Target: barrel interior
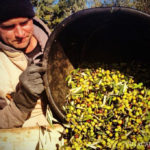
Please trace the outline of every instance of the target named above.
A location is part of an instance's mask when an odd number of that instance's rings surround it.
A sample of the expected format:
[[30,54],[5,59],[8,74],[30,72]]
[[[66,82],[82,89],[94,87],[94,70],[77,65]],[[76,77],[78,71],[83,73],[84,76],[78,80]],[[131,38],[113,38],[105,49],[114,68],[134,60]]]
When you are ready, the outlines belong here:
[[[47,84],[47,94],[52,107],[57,116],[62,120],[65,118],[64,113],[62,107],[65,102],[66,96],[68,93],[68,87],[67,89],[65,78],[73,68],[78,68],[81,64],[85,63],[91,65],[91,64],[100,63],[109,64],[121,62],[125,62],[129,64],[133,62],[139,62],[142,64],[148,66],[142,69],[147,69],[147,74],[143,78],[148,78],[145,80],[149,80],[150,66],[149,52],[150,48],[150,16],[139,11],[127,8],[95,8],[81,11],[65,19],[54,31],[50,37],[46,47],[46,51],[45,58],[47,61],[47,76],[46,80]],[[140,80],[137,73],[134,78],[139,80],[136,82],[140,82],[144,79]],[[150,85],[146,85],[149,87]]]

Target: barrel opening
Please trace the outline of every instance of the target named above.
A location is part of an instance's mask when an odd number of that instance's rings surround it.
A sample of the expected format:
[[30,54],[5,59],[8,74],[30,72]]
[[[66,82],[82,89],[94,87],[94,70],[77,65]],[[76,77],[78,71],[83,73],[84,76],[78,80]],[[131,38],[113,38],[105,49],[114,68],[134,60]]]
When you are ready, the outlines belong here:
[[[138,74],[134,76],[137,82],[141,82],[149,80],[150,66],[149,52],[150,48],[150,16],[139,11],[133,9],[116,7],[117,8],[97,8],[89,9],[78,12],[67,18],[60,24],[56,27],[49,40],[46,47],[45,57],[47,66],[47,76],[46,80],[47,84],[47,94],[51,103],[53,108],[61,120],[65,118],[62,106],[64,105],[66,96],[68,92],[68,88],[66,84],[65,78],[73,68],[84,67],[82,64],[86,63],[87,65],[91,66],[91,64],[100,63],[108,64],[117,63],[128,63],[129,65],[137,62],[143,65],[145,67],[142,69],[147,69],[147,73],[142,78],[138,78]],[[136,68],[130,68],[134,70]],[[149,84],[146,86],[150,86]]]

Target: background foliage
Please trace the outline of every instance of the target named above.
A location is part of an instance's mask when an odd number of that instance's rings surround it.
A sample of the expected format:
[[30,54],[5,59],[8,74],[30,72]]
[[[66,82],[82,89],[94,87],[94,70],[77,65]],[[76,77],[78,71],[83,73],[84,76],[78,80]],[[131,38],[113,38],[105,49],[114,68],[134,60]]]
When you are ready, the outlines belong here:
[[55,26],[61,22],[64,19],[74,13],[80,10],[88,8],[96,7],[100,7],[117,6],[121,6],[134,8],[150,14],[150,0],[31,0],[33,5],[35,9],[36,15],[44,21],[48,26],[51,30],[53,30]]

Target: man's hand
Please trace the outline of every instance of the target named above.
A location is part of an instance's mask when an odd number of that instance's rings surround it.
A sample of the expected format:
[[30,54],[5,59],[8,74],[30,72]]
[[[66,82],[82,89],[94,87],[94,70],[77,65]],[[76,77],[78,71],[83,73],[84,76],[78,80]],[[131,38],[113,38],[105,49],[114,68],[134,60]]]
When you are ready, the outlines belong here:
[[19,90],[15,93],[14,98],[13,98],[16,105],[19,109],[26,112],[30,112],[33,108],[35,105],[37,100],[40,96],[44,90],[44,87],[42,77],[42,73],[44,73],[46,69],[45,69],[42,67],[38,66],[34,64],[32,64],[21,74],[19,79],[20,83]]
[[42,75],[40,74],[45,72],[45,68],[38,66],[34,64],[33,64],[27,68],[21,75],[19,79],[20,81],[20,83],[24,90],[28,92],[28,94],[29,94],[36,98],[39,98],[40,94],[44,91],[43,81],[41,76]]

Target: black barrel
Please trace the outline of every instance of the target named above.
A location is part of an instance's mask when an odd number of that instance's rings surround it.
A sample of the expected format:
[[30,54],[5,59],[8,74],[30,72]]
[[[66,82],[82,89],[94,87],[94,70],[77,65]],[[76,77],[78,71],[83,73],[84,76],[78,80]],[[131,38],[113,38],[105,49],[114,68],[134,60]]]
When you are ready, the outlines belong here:
[[73,68],[77,68],[80,64],[84,62],[88,62],[89,64],[97,62],[110,63],[114,63],[122,61],[131,62],[129,61],[136,60],[140,61],[143,63],[150,63],[149,55],[150,47],[150,15],[134,9],[121,7],[112,7],[110,8],[93,8],[82,10],[70,16],[60,23],[54,30],[50,36],[45,49],[44,57],[44,61],[43,61],[47,68],[46,75],[44,79],[44,84],[45,82],[47,96],[52,110],[56,116],[60,121],[65,122],[65,117],[64,112],[62,108],[66,102],[66,97],[68,93],[68,87],[67,89],[65,78]]

